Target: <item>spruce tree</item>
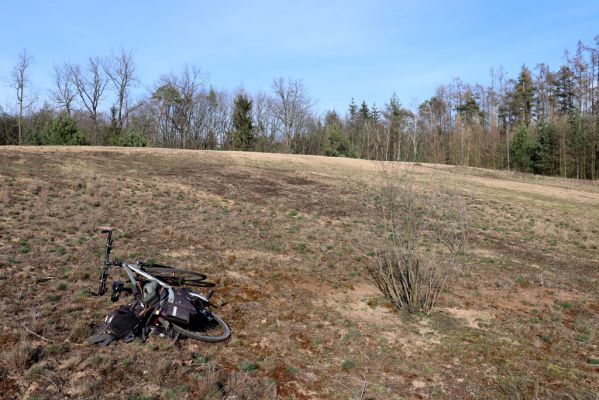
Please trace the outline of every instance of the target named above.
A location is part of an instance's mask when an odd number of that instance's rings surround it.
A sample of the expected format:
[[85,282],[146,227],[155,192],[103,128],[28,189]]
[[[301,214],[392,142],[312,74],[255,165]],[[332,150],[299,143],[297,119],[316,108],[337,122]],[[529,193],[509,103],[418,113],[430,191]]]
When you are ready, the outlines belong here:
[[340,125],[337,121],[332,121],[326,125],[327,141],[324,147],[324,153],[326,156],[337,157],[349,157],[353,158],[356,157],[355,150],[349,141],[347,137],[343,135]]
[[557,174],[558,172],[556,165],[554,154],[558,145],[557,140],[557,134],[555,126],[550,123],[543,123],[538,129],[539,139],[535,150],[534,163],[533,169],[535,173],[544,174]]
[[349,113],[350,123],[354,123],[357,116],[357,106],[355,103],[354,99],[353,97],[349,106]]
[[369,120],[370,116],[370,111],[368,106],[364,100],[361,104],[359,111],[359,117],[362,122]]
[[533,108],[535,90],[533,84],[532,76],[530,70],[524,65],[523,65],[514,89],[516,110],[515,111],[519,122],[523,122],[528,127],[530,124],[533,113]]
[[253,149],[255,144],[254,129],[252,115],[252,101],[243,93],[237,96],[234,102],[234,107],[232,119],[233,131],[233,145],[235,150],[243,150],[245,151]]
[[531,153],[535,144],[531,140],[529,134],[528,129],[524,123],[521,123],[518,127],[516,134],[513,138],[510,150],[511,154],[511,165],[518,170],[525,172],[529,172],[532,166]]

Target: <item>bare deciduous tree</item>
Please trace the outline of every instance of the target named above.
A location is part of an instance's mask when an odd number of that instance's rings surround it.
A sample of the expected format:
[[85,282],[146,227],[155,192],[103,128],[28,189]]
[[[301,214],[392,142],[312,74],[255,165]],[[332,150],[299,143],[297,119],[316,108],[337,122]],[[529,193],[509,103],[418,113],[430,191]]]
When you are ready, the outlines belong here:
[[135,74],[135,68],[133,55],[132,51],[126,51],[122,48],[118,54],[113,54],[104,64],[104,71],[112,84],[116,93],[116,120],[119,132],[123,129],[123,126],[128,117],[130,110],[128,102],[129,93],[129,89],[135,85],[137,81]]
[[272,87],[274,92],[274,98],[271,104],[272,110],[282,129],[283,142],[287,149],[291,151],[291,141],[294,136],[300,134],[304,126],[308,119],[312,105],[311,101],[307,96],[303,83],[299,80],[290,80],[285,81],[282,77],[274,80]]
[[22,144],[22,133],[23,117],[25,94],[25,87],[27,83],[27,72],[34,59],[28,54],[27,50],[23,50],[19,57],[17,62],[13,68],[12,75],[12,82],[16,90],[18,107],[18,144]]
[[101,63],[100,59],[96,58],[90,58],[88,62],[87,70],[84,71],[79,65],[68,65],[69,77],[76,90],[78,96],[82,104],[88,112],[91,119],[96,127],[97,126],[98,110],[100,102],[108,81],[102,72]]
[[202,103],[201,98],[203,94],[204,79],[199,68],[186,66],[180,76],[172,74],[161,77],[152,95],[152,100],[158,110],[158,135],[165,145],[172,147],[195,148],[199,147],[201,130],[204,122],[200,115]]
[[[259,93],[254,96],[254,119],[256,122],[256,132],[260,146],[262,145],[261,151],[274,151],[273,145],[276,141],[277,132],[281,130],[280,121],[274,114],[273,109],[273,98],[264,93]],[[268,148],[266,147],[268,143]]]
[[70,70],[68,65],[64,64],[61,66],[54,66],[54,81],[55,87],[52,93],[54,101],[59,107],[64,109],[67,114],[71,116],[73,102],[75,98],[76,94],[70,75]]

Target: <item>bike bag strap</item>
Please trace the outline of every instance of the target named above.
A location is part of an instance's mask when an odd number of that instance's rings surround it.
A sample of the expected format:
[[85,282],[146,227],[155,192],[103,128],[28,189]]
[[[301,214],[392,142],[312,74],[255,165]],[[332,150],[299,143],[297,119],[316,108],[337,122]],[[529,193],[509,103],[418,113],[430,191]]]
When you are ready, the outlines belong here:
[[92,337],[87,340],[88,344],[96,344],[100,343],[101,346],[104,347],[108,346],[111,342],[118,339],[114,334],[106,332],[98,334]]

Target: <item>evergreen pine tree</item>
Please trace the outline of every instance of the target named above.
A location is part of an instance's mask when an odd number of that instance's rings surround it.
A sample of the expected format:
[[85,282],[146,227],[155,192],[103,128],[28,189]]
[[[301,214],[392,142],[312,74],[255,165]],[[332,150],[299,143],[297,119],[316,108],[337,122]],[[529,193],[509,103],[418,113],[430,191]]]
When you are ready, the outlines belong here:
[[61,113],[45,126],[44,131],[44,139],[45,144],[56,145],[88,145],[90,144],[89,140],[83,132],[78,127],[74,119],[69,116],[65,113]]

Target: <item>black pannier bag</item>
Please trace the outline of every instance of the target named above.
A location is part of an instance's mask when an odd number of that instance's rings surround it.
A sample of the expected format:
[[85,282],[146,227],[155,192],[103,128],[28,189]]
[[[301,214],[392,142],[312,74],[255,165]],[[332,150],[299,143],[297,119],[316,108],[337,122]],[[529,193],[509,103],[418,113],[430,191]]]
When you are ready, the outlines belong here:
[[109,315],[106,321],[108,330],[120,339],[127,339],[135,335],[141,321],[133,310],[127,305],[121,305]]
[[106,317],[105,324],[99,333],[88,339],[88,343],[93,344],[99,343],[103,346],[106,346],[113,341],[120,339],[126,342],[132,341],[137,333],[139,333],[141,321],[133,309],[131,305],[121,305]]
[[174,296],[172,301],[166,300],[161,309],[161,316],[168,320],[176,323],[189,324],[190,320],[197,314],[196,308],[186,296],[184,292],[177,290],[173,290]]

